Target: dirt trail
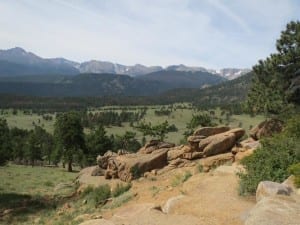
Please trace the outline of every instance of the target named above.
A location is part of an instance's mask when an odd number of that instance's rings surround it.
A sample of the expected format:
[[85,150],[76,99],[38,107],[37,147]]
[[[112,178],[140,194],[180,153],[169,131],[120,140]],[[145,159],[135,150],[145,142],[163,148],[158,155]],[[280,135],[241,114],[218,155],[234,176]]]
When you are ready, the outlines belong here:
[[133,218],[138,218],[139,223],[136,224],[142,224],[142,220],[146,225],[148,220],[152,216],[161,217],[154,212],[144,213],[138,213],[134,212],[136,208],[145,206],[147,209],[147,204],[150,203],[155,206],[164,206],[168,199],[175,196],[184,195],[169,207],[169,213],[163,218],[166,222],[161,224],[169,224],[170,217],[183,219],[179,216],[184,216],[183,221],[188,220],[195,221],[196,217],[198,222],[194,224],[217,225],[227,224],[234,225],[243,225],[243,218],[247,213],[255,204],[255,198],[250,198],[240,197],[237,192],[238,186],[238,180],[235,174],[232,166],[222,166],[226,168],[222,171],[222,167],[214,172],[206,173],[196,173],[185,182],[175,187],[171,186],[177,174],[182,175],[188,170],[193,173],[194,168],[187,169],[187,168],[174,170],[162,175],[145,178],[133,182],[132,192],[136,193],[136,197],[132,200],[120,208],[104,213],[104,218],[112,220],[116,225],[125,221],[119,221],[115,218],[124,211],[129,214],[126,219],[135,225]]

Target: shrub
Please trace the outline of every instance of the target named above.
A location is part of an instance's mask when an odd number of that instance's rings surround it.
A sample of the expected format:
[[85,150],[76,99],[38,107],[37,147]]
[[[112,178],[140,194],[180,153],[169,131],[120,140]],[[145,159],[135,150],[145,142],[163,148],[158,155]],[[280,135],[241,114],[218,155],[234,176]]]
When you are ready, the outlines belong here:
[[44,185],[50,187],[54,187],[54,183],[50,181],[46,181],[45,183],[44,181]]
[[300,137],[299,133],[300,120],[293,118],[287,122],[287,126],[284,132],[280,134],[275,135],[271,138],[268,138],[261,141],[262,147],[257,149],[252,155],[243,159],[241,163],[245,166],[246,172],[237,173],[240,178],[240,184],[239,191],[242,195],[255,193],[257,186],[260,181],[267,180],[278,182],[284,181],[290,174],[288,170],[289,166],[296,163],[300,162]]
[[135,179],[139,178],[142,174],[138,166],[136,165],[134,166],[130,169],[130,171],[131,173],[134,179]]
[[183,183],[189,179],[192,175],[191,172],[187,171],[183,174],[179,174],[174,177],[172,181],[172,186],[175,187]]
[[93,186],[89,186],[85,188],[81,194],[82,198],[83,197],[87,195],[92,192],[93,192],[94,189]]
[[90,201],[93,202],[95,206],[96,206],[102,203],[107,199],[111,197],[111,191],[109,185],[105,184],[107,185],[104,185],[94,188],[92,186],[88,186],[82,193],[81,196],[87,198],[89,202]]
[[198,164],[197,167],[198,172],[202,173],[203,171],[203,166],[200,164]]
[[110,198],[111,194],[111,191],[109,185],[104,185],[100,186],[96,188],[94,188],[93,195],[95,202],[96,205],[100,204],[100,203],[109,198]]
[[300,188],[300,163],[296,163],[298,164],[294,164],[289,167],[288,170],[289,173],[295,176],[295,184],[297,188]]
[[133,198],[134,198],[134,194],[130,192],[127,192],[115,198],[108,204],[104,206],[104,209],[111,209],[119,207],[125,203],[129,201]]
[[113,197],[117,197],[126,192],[132,187],[131,183],[128,183],[124,185],[119,183],[118,183],[114,190],[112,191],[112,195]]

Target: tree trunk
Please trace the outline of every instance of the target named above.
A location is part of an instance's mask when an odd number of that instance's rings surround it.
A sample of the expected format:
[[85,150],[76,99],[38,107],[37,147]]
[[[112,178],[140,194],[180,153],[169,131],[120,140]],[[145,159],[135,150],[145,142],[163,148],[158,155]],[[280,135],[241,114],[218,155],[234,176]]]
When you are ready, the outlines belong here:
[[72,162],[71,159],[68,163],[68,172],[72,172]]

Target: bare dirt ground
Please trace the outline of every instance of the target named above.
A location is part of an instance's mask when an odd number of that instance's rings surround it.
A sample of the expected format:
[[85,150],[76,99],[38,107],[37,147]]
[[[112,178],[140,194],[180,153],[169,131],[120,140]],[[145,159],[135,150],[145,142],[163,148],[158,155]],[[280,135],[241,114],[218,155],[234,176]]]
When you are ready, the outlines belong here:
[[[254,205],[256,200],[252,197],[242,197],[238,195],[238,179],[235,174],[236,166],[221,166],[214,171],[207,173],[199,173],[196,168],[186,168],[176,169],[160,175],[152,176],[133,181],[133,185],[130,191],[134,193],[135,197],[132,200],[118,208],[108,210],[103,212],[103,218],[109,220],[115,224],[178,224],[229,225],[243,225],[243,219]],[[174,179],[183,175],[189,170],[193,175],[184,183],[174,184]],[[168,199],[178,196],[176,200],[169,202],[167,209],[168,213],[162,213],[154,208],[161,208],[166,209],[165,205]],[[104,184],[99,177],[92,177],[98,182]]]

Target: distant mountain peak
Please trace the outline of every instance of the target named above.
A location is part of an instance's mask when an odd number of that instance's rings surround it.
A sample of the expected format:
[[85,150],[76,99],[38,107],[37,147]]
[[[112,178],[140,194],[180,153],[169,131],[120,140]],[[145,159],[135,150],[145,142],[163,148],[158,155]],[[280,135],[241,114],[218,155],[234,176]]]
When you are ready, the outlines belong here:
[[[13,69],[15,75],[28,74],[62,74],[66,75],[82,73],[101,73],[118,74],[134,76],[138,76],[152,73],[162,71],[198,72],[205,72],[218,75],[227,79],[234,79],[250,71],[249,69],[226,68],[219,70],[207,69],[203,67],[191,66],[187,66],[183,64],[171,65],[164,68],[160,66],[146,66],[138,63],[134,65],[130,66],[104,61],[92,60],[80,63],[61,58],[43,58],[38,56],[33,53],[27,51],[20,47],[16,47],[6,50],[0,50],[0,60],[14,64],[19,64],[23,66],[20,70],[20,74],[15,74],[19,71]],[[10,75],[9,71],[12,71],[7,64],[1,75]],[[28,69],[24,72],[24,65]]]
[[8,51],[19,53],[26,53],[26,52],[23,48],[19,47],[15,47],[13,48],[5,50]]

